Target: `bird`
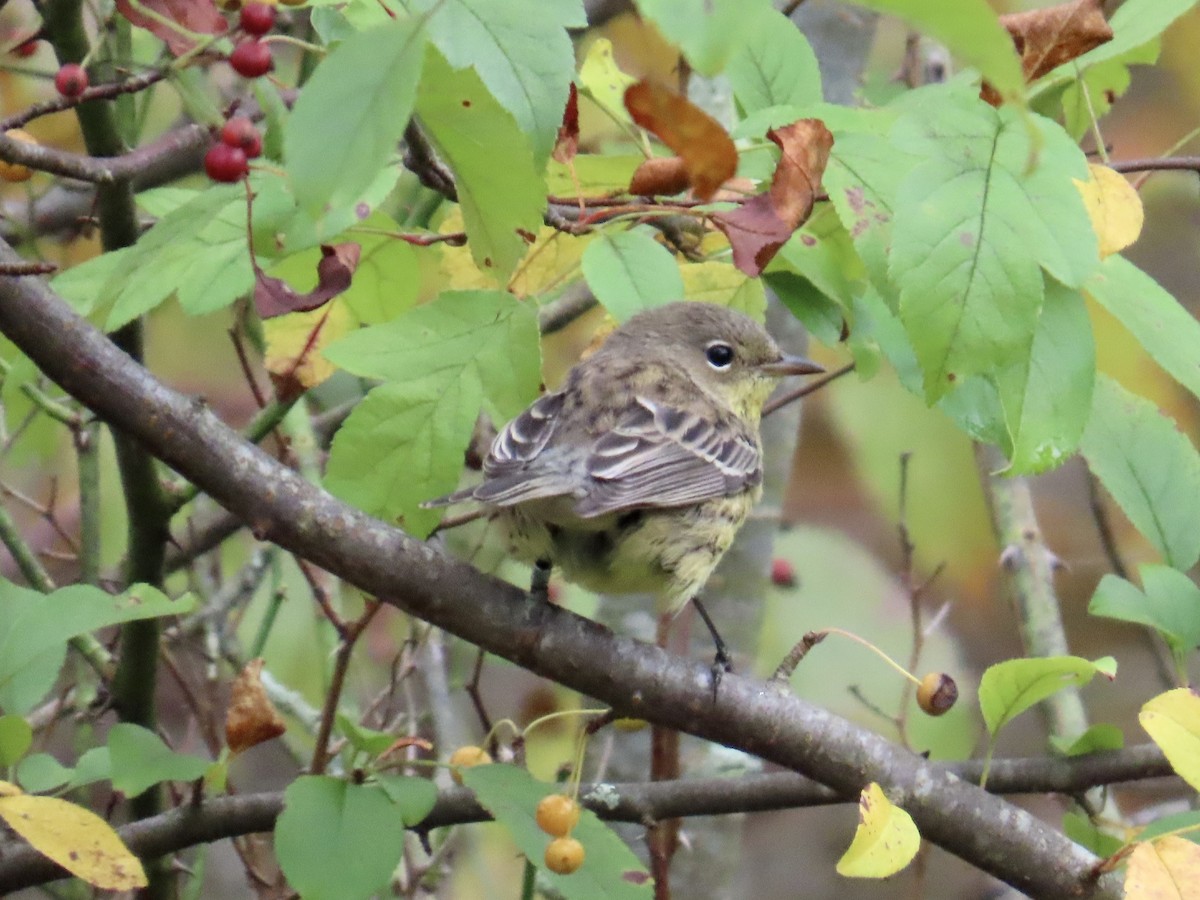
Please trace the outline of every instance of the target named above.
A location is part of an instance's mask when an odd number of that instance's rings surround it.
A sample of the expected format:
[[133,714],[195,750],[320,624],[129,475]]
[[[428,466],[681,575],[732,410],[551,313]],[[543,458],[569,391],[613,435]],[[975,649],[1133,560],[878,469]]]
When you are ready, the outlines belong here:
[[714,668],[729,669],[729,653],[698,595],[762,493],[763,467],[759,427],[764,403],[781,376],[820,373],[825,369],[805,358],[785,355],[763,326],[741,312],[704,301],[674,301],[637,313],[613,331],[598,350],[572,367],[560,388],[544,394],[500,430],[482,464],[483,481],[422,505],[432,507],[476,501],[503,532],[512,556],[534,565],[534,593],[544,594],[552,566],[568,580],[592,591],[610,594],[652,593],[660,616],[674,616],[692,600],[712,634],[718,650]]

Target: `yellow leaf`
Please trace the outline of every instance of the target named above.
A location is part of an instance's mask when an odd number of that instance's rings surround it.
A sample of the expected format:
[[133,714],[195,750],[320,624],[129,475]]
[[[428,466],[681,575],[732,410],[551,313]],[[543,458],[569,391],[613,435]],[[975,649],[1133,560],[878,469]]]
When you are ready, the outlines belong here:
[[910,816],[906,812],[889,801],[877,783],[871,783],[862,792],[859,805],[860,823],[850,846],[837,864],[836,871],[845,877],[885,878],[903,869],[913,859],[920,847],[920,835]]
[[146,886],[147,880],[140,861],[130,852],[110,825],[87,809],[57,798],[23,795],[0,797],[0,818],[38,851],[79,878],[103,890],[124,891]]
[[765,318],[766,300],[761,280],[747,276],[730,263],[713,261],[682,265],[680,269],[684,284],[685,299],[702,301],[729,307],[746,314],[760,322]]
[[1156,696],[1146,703],[1139,713],[1139,722],[1153,740],[1163,751],[1175,772],[1195,789],[1200,790],[1200,695],[1188,688],[1179,688]]
[[1124,882],[1125,896],[1128,900],[1200,900],[1200,846],[1179,836],[1171,835],[1155,841],[1138,843],[1130,857]]
[[596,38],[588,49],[580,69],[580,84],[585,94],[597,103],[609,116],[626,123],[632,122],[624,104],[624,91],[638,80],[619,69],[614,57],[612,42],[606,38]]
[[0,797],[21,795],[23,792],[20,788],[13,784],[6,781],[0,780]]
[[1089,177],[1087,181],[1073,180],[1081,194],[1099,241],[1099,251],[1102,258],[1117,252],[1134,243],[1140,235],[1144,221],[1144,212],[1140,196],[1124,176],[1105,165],[1093,163],[1089,165]]
[[277,380],[284,379],[297,382],[302,388],[310,388],[322,383],[333,374],[336,368],[323,357],[321,350],[331,342],[347,333],[357,324],[357,320],[346,304],[336,298],[318,309],[279,316],[264,320],[262,325],[266,342],[265,364],[268,370]]

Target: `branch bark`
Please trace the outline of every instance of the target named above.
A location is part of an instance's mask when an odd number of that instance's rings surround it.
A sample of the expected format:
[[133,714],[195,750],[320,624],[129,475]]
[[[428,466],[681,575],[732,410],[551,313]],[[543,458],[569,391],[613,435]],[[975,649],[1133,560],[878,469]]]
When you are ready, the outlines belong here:
[[[1028,813],[857,726],[756,679],[731,673],[714,699],[707,662],[679,659],[548,604],[532,604],[524,592],[490,577],[333,498],[243,440],[205,407],[161,385],[35,278],[0,278],[0,330],[60,385],[103,418],[145,444],[153,453],[245,521],[259,539],[269,540],[407,612],[543,676],[610,704],[622,715],[640,717],[754,754],[810,777],[848,796],[873,781],[911,814],[924,837],[1034,898],[1121,897],[1120,878],[1111,872],[1097,877],[1097,858]],[[9,246],[0,244],[0,264],[21,260]]]

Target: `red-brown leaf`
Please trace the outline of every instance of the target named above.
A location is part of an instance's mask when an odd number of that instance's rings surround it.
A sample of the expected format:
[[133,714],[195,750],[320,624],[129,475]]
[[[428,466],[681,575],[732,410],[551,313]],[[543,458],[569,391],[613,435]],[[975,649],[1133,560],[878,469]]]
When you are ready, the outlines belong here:
[[646,81],[642,81],[626,89],[624,97],[626,107],[635,122],[655,135],[683,160],[693,192],[699,200],[709,200],[720,186],[736,172],[737,153],[733,142],[719,123],[684,97]]
[[657,157],[645,160],[639,166],[632,177],[629,188],[629,193],[640,196],[672,195],[686,190],[690,184],[690,180],[685,162],[681,156]]
[[321,245],[322,258],[317,265],[318,283],[314,289],[306,293],[295,292],[285,281],[265,275],[261,270],[256,272],[254,302],[259,316],[264,319],[289,313],[307,311],[317,308],[344,291],[349,287],[360,259],[361,247],[356,243],[344,243],[335,245]]
[[[228,28],[228,24],[212,0],[141,0],[142,5],[179,25],[189,31],[207,35],[223,34]],[[133,8],[129,0],[116,0],[116,9],[134,25],[148,30],[164,41],[173,55],[178,56],[192,49],[196,42],[177,30],[171,28]]]
[[564,111],[563,119],[557,134],[556,143],[551,156],[555,161],[565,164],[569,163],[577,153],[580,133],[579,125],[578,98],[576,86],[572,81],[569,87],[569,95]]

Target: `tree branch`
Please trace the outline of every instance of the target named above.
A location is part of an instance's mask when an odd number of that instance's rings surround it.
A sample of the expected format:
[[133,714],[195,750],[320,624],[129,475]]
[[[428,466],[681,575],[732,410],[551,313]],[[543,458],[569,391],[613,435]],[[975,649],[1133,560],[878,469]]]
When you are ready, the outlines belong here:
[[[128,359],[104,335],[74,313],[37,278],[0,279],[0,330],[62,387],[116,427],[145,443],[153,453],[250,525],[252,531],[404,611],[554,681],[613,705],[621,715],[640,717],[748,752],[810,777],[848,796],[873,781],[910,813],[924,837],[1034,898],[1119,898],[1120,878],[1112,873],[1097,876],[1098,859],[1045,823],[872,733],[759,680],[735,674],[725,676],[714,699],[707,662],[679,659],[552,605],[531,603],[525,592],[482,573],[337,500],[244,441],[205,406],[170,390]],[[10,247],[0,244],[0,263],[20,260]]]

